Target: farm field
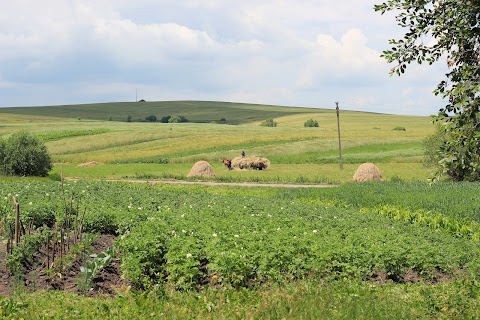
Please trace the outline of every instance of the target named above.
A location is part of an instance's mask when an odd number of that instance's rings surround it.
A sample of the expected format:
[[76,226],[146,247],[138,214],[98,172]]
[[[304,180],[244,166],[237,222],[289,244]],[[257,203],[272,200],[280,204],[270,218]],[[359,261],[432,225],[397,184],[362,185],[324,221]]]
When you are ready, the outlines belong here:
[[[269,106],[264,110],[259,105],[220,104],[228,118],[236,120],[241,106],[248,117],[238,118],[242,125],[233,125],[213,123],[184,123],[176,124],[96,120],[123,109],[124,104],[107,104],[93,112],[90,106],[52,107],[58,112],[50,114],[46,110],[51,107],[34,108],[8,108],[0,111],[1,124],[0,135],[7,136],[14,132],[25,130],[37,135],[44,141],[55,163],[64,165],[56,167],[52,173],[57,174],[62,170],[65,176],[104,178],[135,177],[184,179],[194,163],[199,160],[206,160],[213,166],[217,181],[293,181],[314,183],[321,182],[349,182],[360,162],[375,162],[384,173],[386,179],[399,178],[405,180],[427,180],[432,170],[422,166],[423,150],[423,139],[435,130],[429,117],[415,117],[343,111],[341,115],[342,156],[345,169],[340,171],[338,164],[337,120],[335,111],[326,109],[290,108]],[[243,149],[248,155],[268,158],[271,162],[271,168],[263,172],[226,172],[221,165],[221,159],[239,156]],[[198,105],[207,118],[218,115],[218,103],[211,106],[204,102]],[[275,113],[278,127],[273,128],[258,126],[268,115],[266,111]],[[152,111],[150,104],[136,103],[137,112],[147,115]],[[305,128],[302,123],[311,118],[319,122],[320,128]],[[102,163],[95,167],[76,168],[79,164],[89,162]],[[175,110],[194,120],[194,115],[187,113],[191,107]],[[174,111],[157,107],[157,115],[167,115]],[[86,112],[80,120],[73,118],[78,109]],[[60,115],[65,117],[49,121],[53,115]],[[16,117],[12,112],[23,112]],[[86,118],[91,113],[91,119]]]
[[[426,181],[432,169],[423,166],[423,139],[435,131],[429,118],[341,111],[343,168],[339,169],[336,113],[332,110],[202,102],[134,103],[0,110],[0,136],[5,137],[17,131],[26,130],[38,136],[46,145],[56,165],[46,178],[0,177],[0,318],[83,319],[153,319],[471,319],[480,318],[480,204],[478,200],[479,184],[441,181],[431,185]],[[210,181],[307,184],[328,183],[330,188],[242,187],[170,184],[161,183],[162,179],[196,181],[185,176],[197,160],[209,160],[216,175]],[[239,156],[243,149],[248,154],[268,158],[272,164],[265,170],[227,170],[221,162],[222,158]],[[374,183],[352,183],[352,176],[359,164],[373,161],[382,172],[385,181]],[[138,119],[158,111],[157,117],[179,112],[194,123],[169,124],[124,121],[129,114]],[[19,245],[11,250],[9,244],[14,228],[13,201],[18,201],[23,234]],[[271,128],[258,126],[266,117],[274,117],[279,127]],[[106,179],[135,179],[157,183],[139,183],[98,181]],[[311,118],[319,121],[320,128],[304,128],[302,123]],[[231,124],[211,123],[221,116]],[[61,177],[77,178],[71,181]]]
[[[143,318],[162,314],[167,317],[242,318],[312,317],[323,316],[334,318],[466,318],[476,318],[479,310],[478,263],[480,258],[477,192],[479,185],[461,184],[459,188],[465,199],[457,210],[436,210],[437,204],[453,186],[449,184],[436,184],[422,203],[415,203],[415,189],[428,188],[424,183],[402,182],[388,182],[370,185],[346,185],[338,188],[298,190],[279,188],[248,188],[169,185],[155,185],[85,181],[65,182],[63,189],[76,212],[86,212],[83,227],[86,233],[116,235],[115,246],[121,250],[122,275],[130,281],[114,288],[117,298],[109,298],[102,279],[107,278],[104,272],[97,282],[88,283],[78,270],[75,287],[64,286],[67,293],[43,292],[29,293],[36,286],[62,284],[55,274],[64,273],[64,280],[72,272],[68,263],[54,273],[30,271],[31,266],[43,262],[31,259],[31,254],[21,251],[9,258],[6,262],[20,274],[17,284],[21,284],[13,298],[0,299],[0,306],[10,315],[27,318],[36,314],[51,318],[59,317],[67,310],[69,316],[82,318],[88,313],[100,317],[122,318],[128,313]],[[26,225],[35,221],[63,221],[65,212],[61,182],[46,179],[7,180],[0,184],[2,214],[8,217],[12,195],[16,196],[22,205]],[[383,200],[395,197],[398,202],[390,204],[403,212],[421,211],[413,221],[407,216],[389,217],[375,210]],[[450,219],[439,225],[433,223],[434,212]],[[89,286],[93,287],[104,298],[89,299]],[[371,196],[382,191],[377,203],[371,203]],[[91,259],[87,254],[80,259],[83,266]],[[398,195],[398,189],[413,191]],[[476,210],[476,217],[465,214]],[[453,193],[446,200],[452,200],[457,196]],[[340,196],[348,191],[350,198]],[[141,293],[135,293],[134,289],[142,289]]]

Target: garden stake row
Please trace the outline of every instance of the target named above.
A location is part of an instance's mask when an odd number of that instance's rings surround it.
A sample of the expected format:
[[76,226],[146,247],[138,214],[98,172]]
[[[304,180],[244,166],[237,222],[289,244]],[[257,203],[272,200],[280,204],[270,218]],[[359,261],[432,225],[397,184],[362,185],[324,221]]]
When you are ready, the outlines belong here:
[[15,238],[14,236],[15,241],[15,245],[19,245],[18,244],[20,240],[20,206],[14,195],[13,199],[15,212]]

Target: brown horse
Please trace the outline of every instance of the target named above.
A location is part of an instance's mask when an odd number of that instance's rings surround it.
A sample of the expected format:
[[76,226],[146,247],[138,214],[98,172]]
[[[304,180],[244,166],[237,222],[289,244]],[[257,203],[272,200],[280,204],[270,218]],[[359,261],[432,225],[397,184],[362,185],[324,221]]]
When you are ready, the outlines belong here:
[[232,160],[224,158],[222,162],[223,162],[224,166],[228,168],[230,170],[232,170],[232,166],[231,161]]

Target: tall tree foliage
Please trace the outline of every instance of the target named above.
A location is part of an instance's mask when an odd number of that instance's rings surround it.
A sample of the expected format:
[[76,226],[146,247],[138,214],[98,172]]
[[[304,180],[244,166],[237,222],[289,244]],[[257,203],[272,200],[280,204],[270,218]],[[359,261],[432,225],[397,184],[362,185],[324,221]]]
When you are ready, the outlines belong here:
[[44,144],[39,139],[27,132],[19,132],[11,135],[8,139],[0,141],[0,173],[7,175],[32,176],[46,176],[52,167],[51,158]]
[[442,121],[445,132],[443,143],[438,151],[439,155],[439,170],[436,174],[437,178],[446,173],[455,180],[480,180],[480,40],[480,0],[390,0],[382,4],[375,5],[374,10],[383,13],[390,11],[395,12],[397,21],[400,26],[408,30],[402,38],[389,40],[392,48],[383,52],[383,56],[388,62],[397,64],[392,68],[391,73],[400,75],[405,72],[408,64],[415,62],[421,64],[425,62],[432,64],[437,61],[446,61],[449,68],[446,78],[439,83],[434,93],[443,98],[446,103],[434,118],[435,121]]

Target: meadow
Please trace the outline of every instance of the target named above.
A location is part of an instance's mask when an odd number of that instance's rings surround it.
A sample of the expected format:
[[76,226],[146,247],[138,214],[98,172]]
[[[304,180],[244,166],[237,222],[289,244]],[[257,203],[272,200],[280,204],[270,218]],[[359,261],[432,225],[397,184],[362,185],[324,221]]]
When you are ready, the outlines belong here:
[[[212,319],[474,319],[480,317],[480,207],[478,201],[479,184],[441,181],[431,185],[427,180],[432,169],[423,166],[423,140],[435,130],[429,118],[341,111],[343,169],[339,168],[336,114],[334,110],[203,102],[146,103],[11,109],[0,114],[0,135],[4,137],[21,130],[28,130],[44,141],[56,164],[47,178],[1,177],[0,186],[0,249],[4,249],[15,213],[12,207],[13,196],[20,204],[23,225],[28,232],[10,255],[0,252],[0,268],[9,270],[11,287],[0,287],[0,318],[74,319],[123,318]],[[190,185],[160,183],[164,179],[196,181],[185,176],[196,160],[208,160],[212,165],[216,177],[205,179],[219,182],[244,182],[306,184],[329,183],[331,188],[246,187],[219,185]],[[239,156],[242,150],[251,155],[266,157],[273,163],[267,170],[228,171],[221,162],[222,158]],[[352,176],[359,163],[374,162],[382,172],[385,181],[374,183],[352,183]],[[159,116],[179,114],[189,119],[189,123],[173,124],[124,121],[131,112],[135,120],[153,114]],[[114,239],[111,247],[95,251],[95,243],[107,236]],[[279,127],[269,128],[258,125],[268,117],[274,117]],[[104,292],[106,280],[115,270],[119,271],[117,282],[108,282],[112,287]],[[302,123],[311,118],[319,122],[320,128],[305,128]],[[136,179],[151,183],[111,182],[104,179]],[[54,246],[68,248],[56,258]],[[77,166],[90,160],[99,163],[91,167]],[[214,120],[220,116],[231,123],[227,124]],[[75,176],[78,180],[61,179]]]
[[[399,178],[405,180],[426,180],[432,170],[422,166],[423,150],[423,139],[435,130],[429,117],[402,116],[345,111],[341,111],[342,160],[345,165],[343,170],[339,169],[337,119],[335,110],[323,109],[295,108],[221,103],[198,103],[196,110],[201,110],[203,117],[197,117],[198,112],[190,114],[195,102],[180,104],[166,103],[168,108],[148,103],[129,103],[97,105],[30,108],[9,108],[1,111],[2,122],[0,134],[6,136],[13,132],[24,130],[34,133],[43,139],[55,163],[60,164],[52,171],[58,175],[62,169],[66,176],[104,178],[167,178],[184,179],[194,162],[206,159],[214,168],[216,179],[221,181],[306,182],[310,183],[325,182],[337,183],[349,181],[359,164],[366,162],[374,162],[380,167],[386,179]],[[145,117],[152,113],[162,116],[174,114],[184,114],[192,122],[176,124],[98,120],[109,114],[126,112],[126,106]],[[243,150],[250,156],[265,157],[271,161],[271,169],[261,172],[250,172],[228,171],[222,168],[221,159],[237,157]],[[226,119],[236,119],[241,125],[193,122],[217,116],[221,108]],[[258,124],[273,114],[278,125],[274,128],[263,127]],[[304,128],[303,123],[309,119],[315,119],[320,123],[320,128]],[[78,164],[92,161],[103,163],[99,167],[77,168]],[[82,117],[74,118],[83,109]],[[66,118],[51,118],[53,114]]]

